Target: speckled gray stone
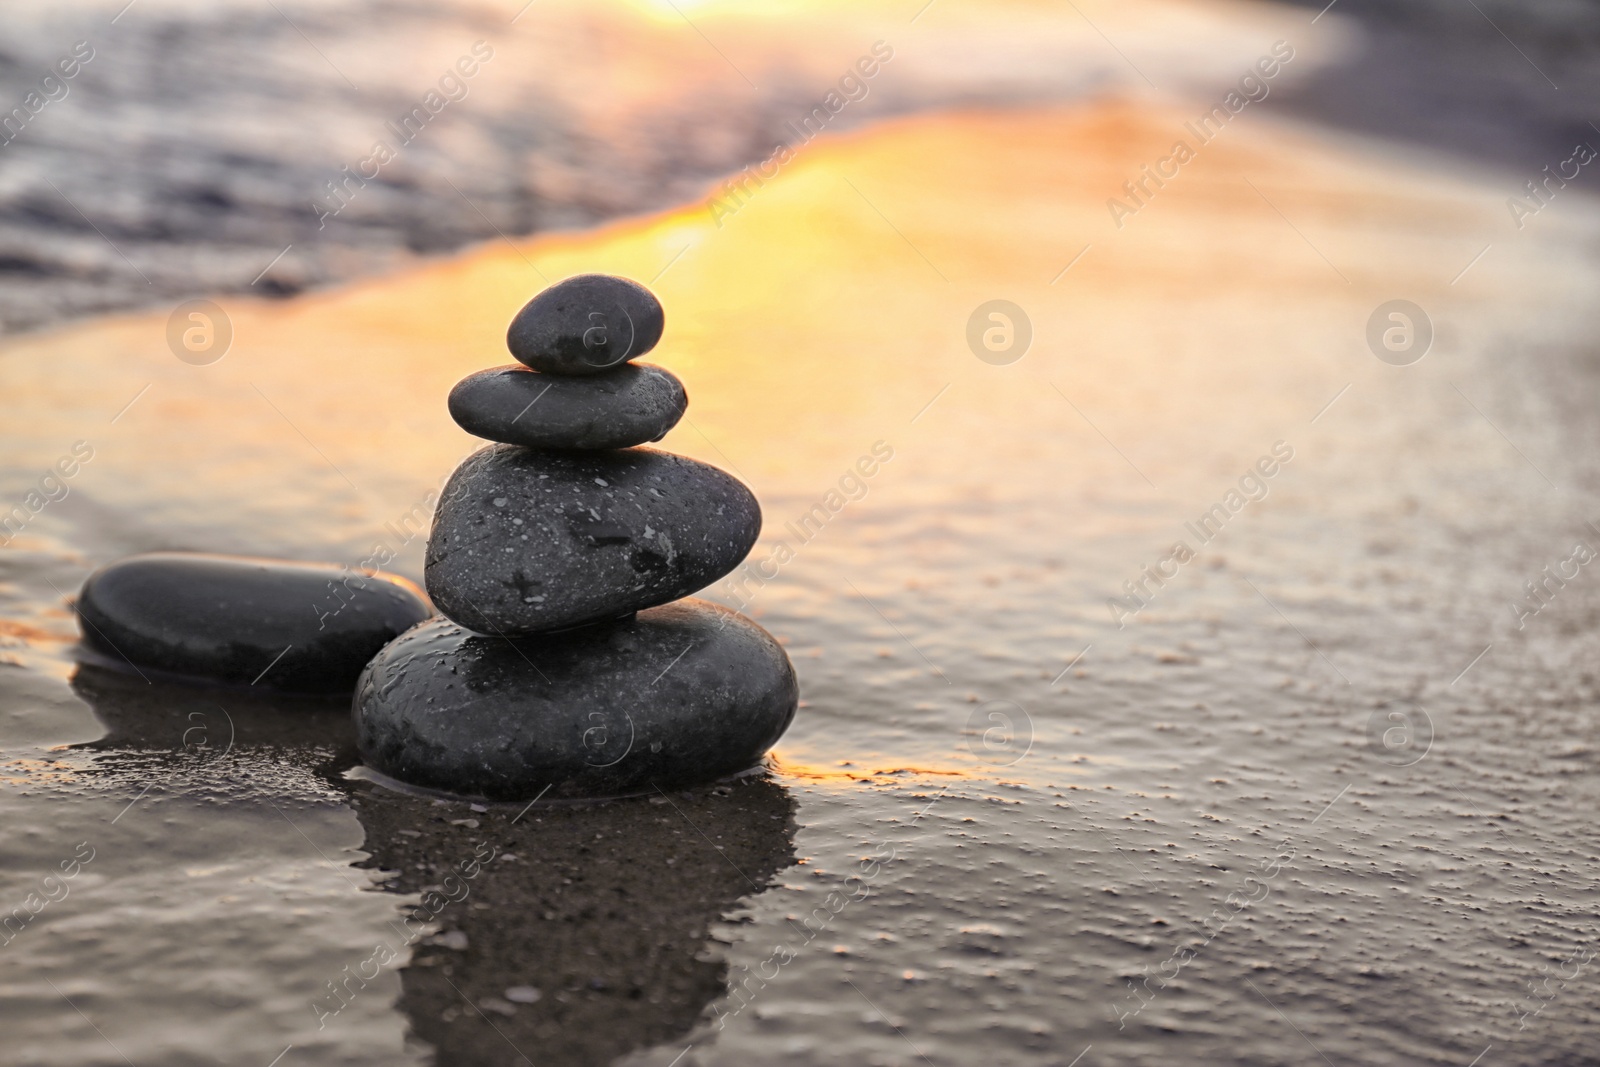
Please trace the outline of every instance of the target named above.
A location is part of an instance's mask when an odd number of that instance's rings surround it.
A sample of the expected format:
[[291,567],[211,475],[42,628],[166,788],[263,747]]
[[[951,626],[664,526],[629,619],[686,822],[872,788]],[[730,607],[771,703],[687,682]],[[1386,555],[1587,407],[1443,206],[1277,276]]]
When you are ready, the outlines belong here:
[[414,628],[384,648],[362,673],[353,704],[359,748],[367,766],[410,785],[501,800],[618,795],[709,781],[752,768],[788,727],[797,708],[798,684],[789,658],[769,633],[743,615],[705,601],[689,599],[640,613],[629,619],[561,633],[511,639],[483,636],[437,617]]
[[95,572],[85,582],[76,605],[85,646],[105,666],[264,688],[311,692],[349,692],[364,664],[393,638],[429,616],[431,609],[413,583],[393,575],[364,573],[330,565],[204,554],[175,552],[138,555],[119,560]]
[[550,373],[577,376],[598,374],[646,354],[658,343],[664,328],[664,311],[650,290],[631,280],[607,275],[589,274],[566,279],[537,294],[515,317],[508,330],[507,345],[515,359],[533,369]]
[[688,403],[682,383],[665,369],[647,364],[626,364],[600,375],[575,378],[537,372],[518,364],[478,372],[458,382],[448,397],[449,414],[467,432],[493,441],[538,448],[585,450],[620,449],[660,439],[680,420]]
[[759,505],[745,485],[715,467],[648,447],[606,452],[540,451],[501,444],[476,452],[457,469],[442,492],[426,557],[425,582],[437,608],[452,620],[483,633],[533,633],[562,629],[616,617],[686,596],[730,572],[750,552],[762,525]]

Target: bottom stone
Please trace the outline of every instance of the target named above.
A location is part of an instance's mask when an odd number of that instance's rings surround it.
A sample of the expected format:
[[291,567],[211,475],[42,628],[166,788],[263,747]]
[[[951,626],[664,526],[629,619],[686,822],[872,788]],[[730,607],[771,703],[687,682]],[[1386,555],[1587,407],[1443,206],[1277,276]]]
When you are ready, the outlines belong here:
[[786,653],[763,628],[735,611],[690,598],[641,612],[631,618],[571,631],[517,638],[482,636],[440,617],[421,623],[391,642],[369,663],[358,682],[353,710],[361,756],[372,769],[411,785],[499,800],[613,796],[708,781],[752,768],[788,727],[798,704],[798,683]]

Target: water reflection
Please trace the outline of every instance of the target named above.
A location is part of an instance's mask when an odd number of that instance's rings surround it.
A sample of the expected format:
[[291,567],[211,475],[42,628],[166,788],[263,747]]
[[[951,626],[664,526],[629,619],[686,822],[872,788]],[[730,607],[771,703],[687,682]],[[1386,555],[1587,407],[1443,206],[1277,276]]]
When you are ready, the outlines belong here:
[[217,688],[168,682],[147,682],[142,676],[81,663],[71,680],[71,689],[90,706],[107,731],[103,737],[76,747],[113,755],[135,751],[175,759],[219,760],[230,756],[249,763],[286,762],[334,775],[355,761],[354,735],[347,698],[290,695],[240,688]]
[[690,1030],[708,1003],[725,994],[726,964],[702,951],[709,927],[792,862],[793,802],[782,785],[755,777],[714,788],[583,806],[487,810],[363,787],[354,800],[376,866],[398,872],[391,887],[422,894],[422,919],[437,906],[441,934],[419,941],[403,977],[403,1006],[415,1031],[451,1063],[600,1064],[636,1047],[670,1040]]
[[96,752],[95,772],[174,782],[199,792],[221,789],[233,800],[276,803],[340,793],[352,805],[364,833],[365,861],[386,890],[409,897],[368,953],[353,955],[339,972],[314,976],[316,992],[304,1017],[321,1033],[335,1032],[348,1008],[370,998],[384,971],[399,967],[400,1003],[414,1037],[434,1047],[439,1062],[454,1064],[592,1064],[678,1037],[693,1028],[709,1003],[726,994],[726,964],[705,946],[709,929],[793,862],[794,803],[786,788],[763,776],[711,787],[588,806],[485,805],[401,793],[343,777],[356,761],[348,709],[342,702],[163,684],[83,665],[71,685],[106,727],[105,737],[78,747]]

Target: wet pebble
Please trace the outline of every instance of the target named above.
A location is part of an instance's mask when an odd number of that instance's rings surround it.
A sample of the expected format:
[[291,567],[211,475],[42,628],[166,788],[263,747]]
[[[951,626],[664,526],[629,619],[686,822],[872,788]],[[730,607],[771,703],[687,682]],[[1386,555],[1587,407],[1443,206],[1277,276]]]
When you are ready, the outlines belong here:
[[417,786],[500,800],[612,796],[685,786],[713,780],[754,767],[788,727],[797,705],[797,681],[787,655],[770,634],[746,617],[709,602],[690,599],[639,613],[632,619],[564,633],[514,639],[484,636],[437,618],[416,627],[382,650],[363,674],[353,705],[358,744],[365,763],[388,776]]
[[84,583],[76,605],[84,646],[96,661],[112,667],[226,683],[302,692],[337,692],[351,689],[365,663],[390,641],[432,613],[415,584],[390,574],[368,575],[336,566],[192,553],[153,553],[125,558],[96,571]]
[[553,631],[617,617],[686,596],[730,572],[748,554],[760,530],[760,507],[746,486],[717,468],[680,456],[643,448],[597,453],[557,453],[497,445],[474,454],[454,472],[441,497],[427,551],[425,582],[439,610],[454,621],[483,633],[511,634]]
[[494,441],[537,448],[598,450],[625,448],[660,439],[680,420],[688,404],[683,384],[669,372],[652,365],[629,364],[597,376],[574,378],[536,372],[519,365],[490,369],[470,375],[455,386],[447,399],[451,417],[467,432]]
[[536,370],[572,376],[596,375],[647,353],[658,343],[664,327],[664,311],[654,295],[639,283],[613,276],[593,274],[571,277],[548,288],[530,300],[514,318],[508,330],[507,345],[516,360]]

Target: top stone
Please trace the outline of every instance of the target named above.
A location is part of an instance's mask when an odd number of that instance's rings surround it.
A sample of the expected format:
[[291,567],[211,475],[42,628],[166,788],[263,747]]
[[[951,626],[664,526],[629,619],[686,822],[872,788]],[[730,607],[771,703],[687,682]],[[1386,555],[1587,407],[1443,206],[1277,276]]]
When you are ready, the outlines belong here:
[[511,355],[534,370],[557,375],[582,376],[599,374],[648,353],[659,342],[664,326],[664,310],[651,292],[640,284],[620,277],[594,274],[571,277],[548,288],[529,301],[513,320],[506,338]]

